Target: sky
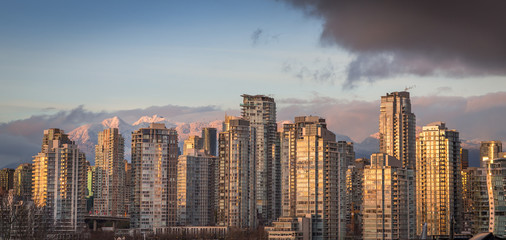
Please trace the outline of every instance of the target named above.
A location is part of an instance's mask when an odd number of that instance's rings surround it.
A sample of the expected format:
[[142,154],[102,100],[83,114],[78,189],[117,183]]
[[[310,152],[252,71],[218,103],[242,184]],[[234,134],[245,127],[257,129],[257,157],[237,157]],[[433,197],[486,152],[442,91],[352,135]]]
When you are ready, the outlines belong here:
[[[103,117],[125,112],[152,113],[154,109],[187,121],[216,120],[225,112],[237,113],[242,94],[263,94],[273,96],[278,104],[278,120],[290,120],[296,115],[320,115],[327,118],[332,129],[359,141],[376,132],[380,95],[410,88],[419,126],[434,121],[446,121],[449,127],[459,128],[466,139],[505,139],[506,127],[497,120],[506,118],[506,30],[499,23],[506,22],[505,4],[498,1],[481,5],[439,3],[437,8],[428,3],[407,4],[397,0],[380,6],[376,2],[316,0],[266,0],[244,1],[221,0],[169,1],[128,1],[0,1],[0,133],[0,142],[23,142],[29,136],[40,136],[41,127],[53,127],[56,119],[69,130],[87,121],[82,115],[71,115],[77,112]],[[44,123],[38,128],[26,128],[33,121],[52,121],[53,125]],[[177,115],[172,108],[187,109],[193,115]],[[71,123],[63,123],[62,116],[80,116]]]

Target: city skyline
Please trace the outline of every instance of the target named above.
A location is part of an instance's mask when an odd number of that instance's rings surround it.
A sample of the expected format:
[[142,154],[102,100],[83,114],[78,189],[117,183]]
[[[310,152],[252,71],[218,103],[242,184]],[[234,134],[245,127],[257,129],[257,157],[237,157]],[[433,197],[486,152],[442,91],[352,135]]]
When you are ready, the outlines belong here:
[[[421,17],[417,19],[406,18],[407,26],[399,26],[387,20],[370,22],[385,22],[386,26],[368,25],[360,21],[362,15],[373,16],[359,10],[375,7],[368,4],[358,10],[355,5],[349,5],[352,16],[343,13],[341,21],[350,22],[349,29],[335,24],[333,16],[339,13],[340,0],[326,10],[327,0],[314,1],[266,0],[240,3],[228,0],[208,1],[199,0],[190,2],[159,2],[141,3],[126,1],[119,3],[78,2],[40,3],[35,1],[2,3],[0,25],[2,33],[0,41],[0,105],[0,163],[28,161],[36,152],[40,132],[49,128],[60,128],[69,133],[79,127],[117,116],[130,125],[142,117],[157,114],[176,122],[209,122],[222,119],[225,114],[238,115],[238,96],[245,94],[264,94],[277,99],[278,122],[290,120],[296,116],[317,115],[326,119],[330,130],[337,134],[349,136],[355,143],[377,133],[379,97],[385,93],[409,89],[419,128],[434,121],[444,121],[461,131],[461,139],[475,142],[493,140],[506,141],[506,130],[497,119],[506,118],[506,83],[502,53],[504,46],[491,43],[502,42],[505,36],[490,26],[488,15],[503,19],[502,14],[492,11],[486,16],[465,14],[470,6],[465,4],[451,11],[457,21],[441,26],[418,28],[421,32],[413,32],[412,25],[431,26],[446,19],[441,13],[427,15],[415,8],[401,4],[396,8],[390,5],[378,9],[377,21],[386,16],[404,16],[399,10]],[[426,32],[432,46],[411,38],[404,39],[394,32],[395,27],[418,36]],[[379,27],[392,34],[377,38],[351,31],[351,27],[367,30]],[[484,27],[477,30],[464,24],[473,16],[473,25]],[[488,38],[478,39],[465,37],[475,35],[474,29]],[[440,35],[430,31],[448,32],[448,39],[440,39]],[[482,7],[493,10],[502,8],[494,3]],[[383,41],[391,41],[394,45],[386,48]],[[59,94],[43,94],[57,89]],[[363,53],[369,45],[372,54]],[[442,10],[453,7],[442,3]],[[438,54],[429,55],[435,49],[439,49]],[[477,43],[468,47],[463,42]],[[349,44],[351,37],[357,45]],[[27,153],[17,154],[22,149]]]
[[506,21],[506,2],[469,2],[304,0],[210,1],[43,1],[28,0],[0,2],[0,208],[0,239],[30,239],[47,238],[70,239],[242,239],[284,240],[363,239],[464,239],[506,237],[506,153],[502,147],[506,140],[506,32],[501,23]]
[[[106,227],[96,223],[108,219],[112,221],[112,231],[121,231],[117,221],[128,221],[133,234],[180,234],[184,231],[194,231],[230,234],[231,229],[238,228],[244,231],[267,231],[263,238],[274,239],[292,236],[313,239],[343,239],[347,238],[382,239],[415,238],[421,236],[458,236],[467,237],[477,234],[486,227],[484,222],[476,223],[475,219],[488,219],[488,231],[498,236],[504,236],[504,198],[506,153],[502,152],[502,142],[481,141],[480,158],[482,168],[468,168],[468,153],[462,148],[458,130],[447,128],[445,123],[440,121],[426,125],[416,138],[416,163],[410,163],[411,157],[398,159],[387,153],[397,148],[408,157],[412,134],[406,138],[402,135],[414,131],[414,114],[411,110],[409,92],[392,92],[382,96],[378,127],[382,135],[377,143],[379,151],[370,155],[370,164],[356,158],[354,143],[340,140],[338,136],[327,128],[325,119],[315,116],[301,116],[283,124],[283,131],[277,132],[275,99],[264,95],[242,95],[241,117],[226,115],[218,140],[218,157],[209,155],[200,137],[191,134],[184,142],[182,152],[178,143],[179,129],[166,126],[163,118],[157,116],[140,118],[134,125],[140,128],[131,132],[131,147],[132,165],[123,160],[125,139],[114,125],[119,126],[120,118],[105,120],[109,128],[99,133],[95,152],[96,164],[93,168],[76,143],[63,130],[53,128],[44,130],[41,152],[33,158],[32,192],[35,206],[49,213],[51,217],[39,224],[50,223],[46,228],[61,234],[77,234]],[[27,188],[13,180],[16,170],[2,169],[2,197],[10,196],[24,207],[23,199],[29,199],[16,194],[16,188]],[[489,198],[488,203],[474,196],[482,193],[471,188],[485,183]],[[272,175],[262,173],[263,164],[261,153],[266,152],[266,147],[272,149],[265,164]],[[261,182],[266,182],[273,195],[266,195],[273,205],[263,205],[262,192],[267,191]],[[109,208],[113,202],[129,196],[122,191],[130,191],[130,202],[118,203],[116,210]],[[473,208],[463,209],[464,204],[480,204],[480,213]],[[271,209],[270,222],[263,214],[263,207]],[[203,137],[210,141],[214,138],[202,131]],[[360,202],[360,207],[351,205],[351,201]],[[264,139],[273,135],[272,144]],[[481,175],[487,171],[486,179],[474,176]],[[120,175],[129,175],[130,182]],[[355,220],[363,221],[357,227]]]

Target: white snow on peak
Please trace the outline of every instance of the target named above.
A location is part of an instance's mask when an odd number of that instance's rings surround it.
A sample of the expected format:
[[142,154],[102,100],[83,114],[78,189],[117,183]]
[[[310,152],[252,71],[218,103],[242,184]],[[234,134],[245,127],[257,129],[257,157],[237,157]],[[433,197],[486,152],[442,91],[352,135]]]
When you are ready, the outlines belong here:
[[125,123],[119,117],[115,116],[116,117],[106,119],[101,122],[102,126],[104,126],[104,128],[120,128],[120,125],[124,125]]
[[161,116],[159,116],[155,114],[156,115],[150,116],[142,116],[139,120],[132,124],[134,126],[141,125],[139,124],[146,123],[150,123],[163,122],[168,121],[168,120]]

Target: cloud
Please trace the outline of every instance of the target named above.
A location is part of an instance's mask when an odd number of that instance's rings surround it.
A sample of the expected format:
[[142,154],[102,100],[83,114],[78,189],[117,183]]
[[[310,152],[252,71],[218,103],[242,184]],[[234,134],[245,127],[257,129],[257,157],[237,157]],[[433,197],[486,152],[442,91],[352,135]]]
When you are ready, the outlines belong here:
[[258,28],[252,32],[250,39],[253,46],[257,46],[259,44],[267,44],[273,41],[278,41],[278,39],[281,34],[276,34],[274,35],[270,34],[263,29],[259,28]]
[[[207,121],[211,121],[223,118],[225,112],[215,106],[190,107],[184,106],[167,105],[165,106],[154,106],[142,109],[136,109],[111,112],[93,112],[86,110],[83,106],[79,106],[74,109],[67,111],[61,111],[54,114],[37,115],[32,117],[0,124],[0,168],[9,167],[14,163],[31,162],[33,156],[37,154],[40,150],[43,133],[44,129],[55,128],[63,129],[67,133],[76,128],[85,124],[99,122],[109,117],[117,116],[130,123],[137,121],[141,116],[158,114],[170,120],[178,122]],[[233,114],[238,114],[238,111],[228,111]]]
[[411,2],[403,1],[355,1],[333,0],[280,0],[304,11],[309,16],[323,19],[323,30],[321,34],[322,45],[337,45],[355,54],[356,58],[348,65],[348,74],[344,87],[351,88],[358,82],[363,81],[373,82],[383,78],[405,74],[410,74],[422,76],[437,75],[457,78],[471,76],[506,75],[506,28],[501,27],[500,23],[506,22],[505,10],[506,2],[502,1],[481,2],[478,4],[472,1],[446,1],[437,3],[424,1]]
[[337,78],[338,70],[335,65],[330,58],[323,61],[317,58],[310,64],[306,65],[298,61],[293,60],[285,61],[282,66],[282,71],[289,74],[298,79],[302,81],[308,81],[317,83],[334,84]]
[[252,45],[256,45],[258,42],[263,32],[263,30],[259,28],[257,29],[252,33],[251,37]]
[[[207,122],[223,119],[225,112],[231,115],[240,115],[239,109],[225,110],[215,106],[208,106],[194,107],[167,105],[165,106],[154,106],[142,109],[125,110],[112,112],[93,112],[86,110],[83,106],[67,111],[63,111],[50,115],[33,116],[26,119],[0,124],[0,168],[7,167],[12,167],[22,162],[32,162],[31,157],[39,152],[44,128],[60,128],[68,132],[82,125],[99,121],[116,115],[130,124],[136,121],[141,116],[158,114],[172,121],[189,123],[198,121]],[[503,122],[506,117],[506,92],[497,92],[479,96],[465,97],[442,96],[438,95],[416,97],[412,95],[412,109],[416,116],[418,126],[422,126],[435,121],[445,121],[448,127],[459,131],[461,139],[477,141],[494,139],[506,141],[506,129]],[[354,142],[360,142],[378,131],[378,121],[380,101],[353,101],[319,95],[315,93],[312,98],[307,99],[295,98],[276,99],[277,104],[277,121],[288,120],[292,122],[295,116],[313,115],[325,118],[328,124],[328,128],[337,134],[348,135]]]

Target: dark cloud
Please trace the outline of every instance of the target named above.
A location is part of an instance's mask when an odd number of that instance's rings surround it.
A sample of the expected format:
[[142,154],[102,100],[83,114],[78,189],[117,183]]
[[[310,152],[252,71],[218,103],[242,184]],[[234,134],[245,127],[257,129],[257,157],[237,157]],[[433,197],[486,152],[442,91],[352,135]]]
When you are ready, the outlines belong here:
[[332,0],[279,0],[303,10],[306,14],[323,19],[323,31],[320,38],[324,45],[338,45],[356,54],[356,59],[350,63],[345,87],[350,88],[358,81],[375,81],[379,79],[406,73],[423,76],[430,75],[441,75],[449,77],[458,77],[488,75],[506,75],[506,29],[502,25],[506,20],[506,1],[498,1],[477,2],[471,1],[442,1],[436,3],[428,1],[354,1]]

